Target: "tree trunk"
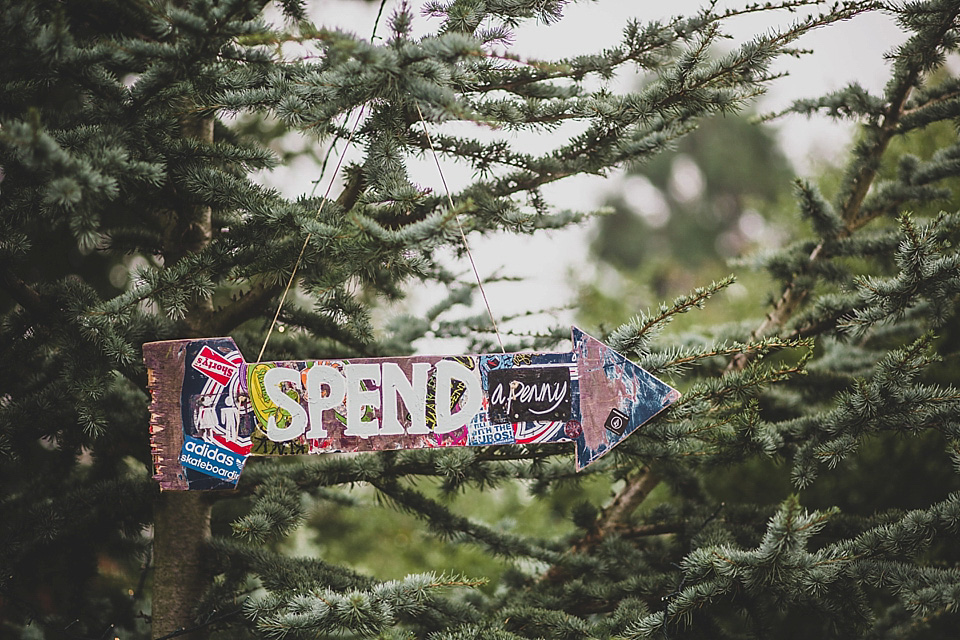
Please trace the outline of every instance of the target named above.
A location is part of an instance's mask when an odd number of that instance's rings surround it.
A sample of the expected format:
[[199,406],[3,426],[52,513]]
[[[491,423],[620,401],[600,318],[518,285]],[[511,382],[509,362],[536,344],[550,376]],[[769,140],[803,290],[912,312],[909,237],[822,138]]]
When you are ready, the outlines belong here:
[[[159,638],[196,626],[194,611],[207,585],[203,564],[203,554],[210,535],[210,519],[211,503],[202,492],[176,491],[164,491],[159,494],[155,503],[153,556],[155,565],[152,596],[152,637]],[[187,640],[196,640],[206,636],[205,629],[176,636]]]
[[[206,543],[210,537],[210,513],[213,501],[201,492],[165,491],[160,493],[155,503],[154,518],[152,616],[152,637],[158,639],[196,626],[195,609],[209,583],[202,561]],[[203,250],[213,238],[210,207],[183,206],[176,210],[167,211],[164,253],[165,264],[172,265],[182,257]],[[204,297],[194,301],[185,318],[185,330],[192,337],[209,336],[212,307],[211,298]],[[213,143],[213,117],[185,116],[181,121],[181,135],[185,138],[193,138]],[[175,637],[196,640],[207,636],[205,627]]]

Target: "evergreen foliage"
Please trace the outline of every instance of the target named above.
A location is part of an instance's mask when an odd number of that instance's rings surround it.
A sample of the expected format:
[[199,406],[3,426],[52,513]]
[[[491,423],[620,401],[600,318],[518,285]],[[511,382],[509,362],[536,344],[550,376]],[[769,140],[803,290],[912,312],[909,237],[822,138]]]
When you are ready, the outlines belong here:
[[[960,266],[954,179],[960,171],[956,133],[921,155],[903,151],[912,137],[956,119],[960,84],[942,65],[958,47],[960,2],[838,3],[714,56],[726,20],[740,14],[807,7],[798,0],[626,25],[622,40],[599,53],[555,61],[522,60],[503,51],[516,24],[560,20],[565,2],[536,0],[429,2],[436,33],[413,36],[414,10],[401,2],[371,40],[307,23],[305,2],[281,0],[282,27],[266,22],[267,0],[0,0],[0,311],[0,636],[35,638],[172,637],[519,639],[531,638],[768,637],[953,638],[960,623],[960,393],[956,387]],[[694,315],[733,282],[728,277],[645,312],[607,335],[608,343],[683,390],[682,400],[584,473],[574,474],[569,448],[543,445],[251,460],[235,495],[159,494],[150,476],[146,379],[139,348],[149,340],[230,334],[252,362],[291,276],[298,282],[265,358],[410,354],[425,335],[468,337],[471,351],[492,348],[485,319],[451,320],[473,288],[443,264],[441,250],[460,251],[460,231],[531,233],[581,220],[584,214],[553,209],[541,189],[564,177],[644,164],[712,115],[740,111],[774,78],[769,66],[807,31],[875,9],[894,14],[908,37],[892,54],[892,77],[880,96],[856,86],[794,105],[793,112],[854,119],[861,129],[836,193],[799,180],[794,207],[810,231],[754,259],[779,283],[771,305],[736,323],[672,335],[666,326],[680,314]],[[476,548],[507,568],[495,585],[446,567],[425,567],[395,580],[358,571],[336,557],[300,557],[289,546],[319,512],[366,507],[368,494],[382,507],[420,519],[430,539]],[[325,185],[345,144],[362,151],[344,168],[338,193],[289,199],[257,182],[256,173],[292,160],[280,138],[297,135],[335,149],[316,169]],[[460,492],[505,491],[519,483],[558,509],[563,525],[493,524],[449,500]],[[415,183],[407,166],[434,146],[444,162],[460,162],[475,170],[475,180],[447,198]],[[379,327],[373,311],[422,281],[447,284],[450,296],[425,315]],[[580,131],[541,155],[518,148],[509,131],[554,132],[573,122]],[[603,83],[625,67],[649,74],[638,91],[617,95]],[[540,348],[556,340],[554,333],[506,346]],[[451,121],[491,129],[472,137]],[[913,482],[910,499],[885,497]]]

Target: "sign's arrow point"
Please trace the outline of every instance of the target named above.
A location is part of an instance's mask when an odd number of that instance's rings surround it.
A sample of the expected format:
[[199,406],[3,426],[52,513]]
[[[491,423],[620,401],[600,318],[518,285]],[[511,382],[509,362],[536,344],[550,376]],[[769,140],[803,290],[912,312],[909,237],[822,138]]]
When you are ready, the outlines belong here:
[[578,472],[607,453],[644,424],[679,398],[679,392],[601,342],[574,327],[573,332],[573,344],[579,379],[582,432],[576,440],[576,465]]

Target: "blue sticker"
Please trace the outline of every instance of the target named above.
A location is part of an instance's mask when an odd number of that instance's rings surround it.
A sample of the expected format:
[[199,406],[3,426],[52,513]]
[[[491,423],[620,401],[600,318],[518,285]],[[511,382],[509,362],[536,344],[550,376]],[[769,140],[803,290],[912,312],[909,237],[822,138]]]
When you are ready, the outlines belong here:
[[495,445],[506,444],[514,444],[515,440],[513,428],[511,424],[490,424],[485,421],[478,421],[478,424],[471,424],[469,428],[468,445],[473,446]]
[[245,456],[237,454],[227,449],[211,443],[184,435],[184,442],[179,459],[181,466],[227,482],[233,484],[238,480],[244,464]]

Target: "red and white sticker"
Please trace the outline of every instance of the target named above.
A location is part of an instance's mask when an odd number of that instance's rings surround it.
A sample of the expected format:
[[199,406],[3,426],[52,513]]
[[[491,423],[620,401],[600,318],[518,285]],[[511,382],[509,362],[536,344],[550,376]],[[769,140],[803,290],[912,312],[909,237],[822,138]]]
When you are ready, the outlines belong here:
[[205,344],[197,356],[192,363],[193,368],[199,371],[221,385],[226,385],[237,370],[239,366],[223,357]]

